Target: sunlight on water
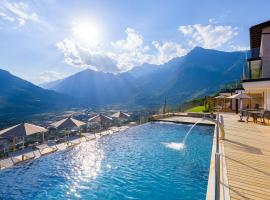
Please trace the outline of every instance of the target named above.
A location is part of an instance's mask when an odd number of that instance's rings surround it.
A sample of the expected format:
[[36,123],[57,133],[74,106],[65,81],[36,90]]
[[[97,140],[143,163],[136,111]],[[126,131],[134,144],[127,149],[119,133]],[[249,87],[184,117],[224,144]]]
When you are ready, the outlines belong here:
[[71,156],[69,163],[71,170],[67,173],[65,173],[67,179],[73,181],[68,182],[66,195],[69,197],[75,196],[73,197],[79,198],[80,196],[78,192],[81,186],[82,186],[87,182],[94,180],[98,175],[101,171],[101,162],[104,157],[102,150],[98,148],[94,142],[89,142],[84,144],[83,144],[75,148]]
[[181,150],[183,150],[185,146],[184,143],[178,143],[173,142],[169,143],[162,143],[168,148],[169,148],[180,151]]

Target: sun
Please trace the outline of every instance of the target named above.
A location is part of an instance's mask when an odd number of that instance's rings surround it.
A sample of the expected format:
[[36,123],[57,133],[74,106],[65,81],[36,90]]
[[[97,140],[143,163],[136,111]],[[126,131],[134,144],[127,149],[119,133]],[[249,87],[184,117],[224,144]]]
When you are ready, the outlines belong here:
[[72,30],[74,37],[80,41],[81,42],[92,45],[96,45],[99,44],[101,37],[100,39],[101,34],[100,29],[97,24],[91,22],[85,21],[80,21],[78,22],[74,22],[73,25]]

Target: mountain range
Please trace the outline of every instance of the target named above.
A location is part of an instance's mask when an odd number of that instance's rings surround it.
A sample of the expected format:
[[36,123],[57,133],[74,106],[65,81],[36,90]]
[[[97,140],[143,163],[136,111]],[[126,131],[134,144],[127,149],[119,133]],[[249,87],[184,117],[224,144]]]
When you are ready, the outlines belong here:
[[18,115],[23,116],[25,115],[54,110],[60,110],[68,108],[75,104],[75,99],[67,95],[58,93],[54,91],[50,90],[44,89],[31,83],[13,75],[7,71],[0,69],[0,117],[17,117]]
[[211,94],[219,89],[223,85],[241,79],[242,67],[245,60],[244,52],[226,52],[196,47],[185,56],[173,59],[166,63],[161,65],[145,64],[136,67],[126,72],[118,74],[99,72],[87,69],[64,79],[45,85],[43,87],[78,98],[81,103],[89,105],[104,105],[117,104],[150,106],[159,105],[167,98],[169,102],[174,104],[183,102],[198,97]]
[[185,56],[173,59],[166,63],[161,65],[145,64],[136,67],[126,72],[115,74],[96,71],[87,69],[63,79],[37,86],[29,82],[19,78],[4,70],[0,70],[0,111],[2,116],[17,114],[24,115],[24,113],[35,113],[65,109],[74,106],[78,107],[82,105],[87,106],[121,105],[130,106],[159,106],[167,97],[168,103],[177,104],[202,96],[211,94],[219,90],[220,86],[241,79],[242,67],[245,60],[244,52],[224,52],[196,47]]

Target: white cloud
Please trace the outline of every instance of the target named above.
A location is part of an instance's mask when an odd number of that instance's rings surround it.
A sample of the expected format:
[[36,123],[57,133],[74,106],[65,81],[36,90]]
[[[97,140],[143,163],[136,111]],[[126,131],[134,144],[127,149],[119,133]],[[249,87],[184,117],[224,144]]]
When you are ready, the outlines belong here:
[[162,64],[176,57],[184,56],[188,52],[181,45],[170,41],[161,42],[157,41],[154,41],[148,45],[144,43],[144,39],[142,35],[135,30],[131,28],[127,28],[125,32],[127,35],[126,39],[116,41],[110,43],[112,48],[105,49],[101,49],[101,47],[92,47],[88,46],[87,48],[81,46],[79,42],[68,38],[56,44],[57,48],[62,51],[64,55],[65,63],[75,67],[85,68],[86,67],[99,71],[112,72],[121,72],[126,71],[130,69],[135,66],[140,65],[144,63],[157,64]]
[[247,51],[249,48],[250,47],[238,45],[232,45],[230,46],[232,50],[237,51]]
[[154,46],[158,51],[158,53],[155,58],[155,64],[162,64],[169,61],[170,60],[174,58],[182,56],[186,54],[187,52],[187,50],[183,48],[180,44],[177,44],[173,42],[167,42],[161,43],[157,41],[153,41],[152,43]]
[[112,46],[125,50],[131,51],[138,48],[142,46],[143,42],[143,37],[138,32],[131,28],[127,28],[125,32],[126,32],[127,36],[127,38],[123,40],[119,40],[115,42],[111,42]]
[[158,64],[162,64],[176,57],[183,56],[187,51],[179,44],[172,42],[168,41],[162,42],[154,41],[149,45],[144,44],[144,39],[142,35],[135,30],[131,28],[127,28],[125,32],[126,32],[127,36],[125,40],[119,40],[110,44],[119,52],[110,52],[110,56],[117,60],[118,66],[121,71],[125,71],[132,68],[133,66],[140,65],[144,63]]
[[32,21],[39,22],[39,18],[37,14],[37,13],[31,11],[29,7],[26,3],[22,2],[13,2],[13,3],[6,0],[2,0],[0,4],[0,8],[2,9],[0,16],[2,19],[7,20],[11,22],[16,22],[18,26],[24,26],[27,21]]
[[49,71],[44,71],[39,74],[39,75],[41,82],[49,82],[61,79],[65,77],[66,76],[61,73],[55,72],[57,71],[53,71],[47,70]]
[[57,43],[56,45],[58,49],[62,51],[64,55],[65,63],[66,63],[72,66],[82,68],[90,68],[94,70],[108,72],[117,72],[118,70],[116,63],[114,60],[103,52],[95,50],[89,48],[89,49],[83,47],[78,44],[70,39],[65,39],[62,41]]
[[238,31],[236,27],[228,26],[216,25],[210,24],[208,25],[197,24],[193,25],[181,26],[177,29],[188,39],[188,44],[193,47],[196,46],[201,46],[207,48],[216,48],[221,47],[221,46],[229,41],[238,34]]
[[0,12],[0,17],[4,20],[12,22],[14,21],[14,18],[13,18],[2,12]]

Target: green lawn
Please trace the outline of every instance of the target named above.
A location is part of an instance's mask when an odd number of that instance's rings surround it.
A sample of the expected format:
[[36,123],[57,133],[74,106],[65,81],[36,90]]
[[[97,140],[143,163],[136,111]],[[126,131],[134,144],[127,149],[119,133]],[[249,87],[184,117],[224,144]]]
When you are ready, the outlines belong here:
[[192,108],[191,108],[186,111],[187,112],[204,112],[205,110],[205,106],[197,106]]

